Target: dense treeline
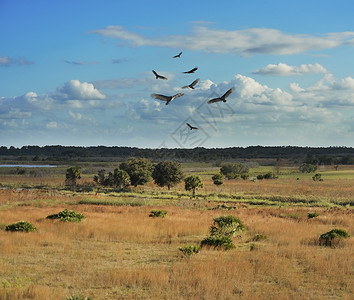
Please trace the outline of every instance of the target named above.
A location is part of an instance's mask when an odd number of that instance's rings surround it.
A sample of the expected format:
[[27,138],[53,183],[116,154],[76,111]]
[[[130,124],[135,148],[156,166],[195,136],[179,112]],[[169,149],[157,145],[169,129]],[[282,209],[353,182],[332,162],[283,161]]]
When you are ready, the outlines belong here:
[[204,148],[200,147],[192,149],[157,149],[129,147],[119,147],[95,146],[87,147],[65,146],[55,145],[57,146],[24,146],[20,148],[16,148],[12,146],[8,148],[3,146],[0,147],[0,159],[4,159],[13,157],[19,160],[47,161],[74,160],[108,160],[112,158],[124,160],[130,157],[144,157],[154,161],[170,160],[187,161],[225,161],[239,159],[288,159],[297,162],[316,162],[316,164],[354,164],[354,148],[350,147],[307,147],[285,146],[259,146],[241,147],[219,148]]

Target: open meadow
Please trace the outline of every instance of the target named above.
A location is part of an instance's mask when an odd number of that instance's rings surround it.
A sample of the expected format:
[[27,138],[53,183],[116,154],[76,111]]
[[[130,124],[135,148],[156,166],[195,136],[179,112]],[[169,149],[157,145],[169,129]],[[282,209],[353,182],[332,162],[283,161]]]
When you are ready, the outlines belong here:
[[[185,191],[182,183],[170,189],[161,188],[152,183],[120,192],[110,189],[97,188],[91,179],[99,167],[85,166],[76,193],[65,187],[65,168],[38,171],[19,175],[0,168],[0,299],[101,299],[354,299],[354,220],[353,216],[354,194],[354,166],[341,166],[337,171],[330,165],[319,170],[324,181],[312,181],[313,174],[301,174],[294,168],[282,168],[277,179],[259,180],[225,180],[223,185],[216,187],[210,177],[219,170],[210,164],[184,164],[183,169],[186,175],[197,174],[203,179],[204,187],[197,190],[196,197],[192,199],[191,192]],[[211,247],[202,247],[195,255],[187,255],[178,249],[188,245],[199,245],[209,234],[215,217],[231,215],[240,219],[246,228],[231,237],[235,247],[229,250]],[[319,244],[319,236],[335,228],[344,230],[350,234],[349,238],[339,240],[330,247]],[[65,209],[76,211],[86,216],[81,222],[64,222],[45,218]],[[36,226],[36,232],[11,232],[5,230],[6,226],[22,220],[27,221]],[[250,171],[252,176],[269,171],[271,167],[252,167]],[[168,214],[163,218],[149,217],[152,210],[164,210]]]

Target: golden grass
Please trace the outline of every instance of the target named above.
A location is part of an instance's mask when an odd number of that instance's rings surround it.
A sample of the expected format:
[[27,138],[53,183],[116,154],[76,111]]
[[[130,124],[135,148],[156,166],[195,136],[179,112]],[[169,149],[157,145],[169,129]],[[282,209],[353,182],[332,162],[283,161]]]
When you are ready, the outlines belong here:
[[[353,236],[353,210],[343,208],[316,208],[317,218],[307,219],[307,212],[315,210],[310,208],[241,207],[231,211],[181,208],[175,206],[133,207],[122,207],[87,205],[66,205],[62,203],[49,206],[10,206],[0,211],[0,224],[9,224],[23,219],[32,223],[40,230],[34,233],[11,233],[0,230],[0,299],[62,299],[73,294],[79,294],[96,299],[328,299],[333,298],[350,299],[354,293],[353,275],[354,265],[353,239],[346,240],[339,248],[332,249],[313,246],[312,240],[328,230],[338,227],[348,231]],[[208,234],[213,218],[225,214],[232,214],[240,218],[247,227],[247,231],[234,238],[236,249],[228,251],[203,250],[189,259],[182,257],[177,248],[187,244],[198,244]],[[67,207],[84,214],[87,218],[80,223],[66,223],[44,219],[47,215],[59,212]],[[168,213],[166,218],[148,218],[151,209],[165,209]],[[0,204],[10,198],[12,191],[0,191]],[[20,195],[24,191],[16,192],[18,197],[38,199],[49,195]],[[260,241],[253,241],[258,232],[268,237]]]

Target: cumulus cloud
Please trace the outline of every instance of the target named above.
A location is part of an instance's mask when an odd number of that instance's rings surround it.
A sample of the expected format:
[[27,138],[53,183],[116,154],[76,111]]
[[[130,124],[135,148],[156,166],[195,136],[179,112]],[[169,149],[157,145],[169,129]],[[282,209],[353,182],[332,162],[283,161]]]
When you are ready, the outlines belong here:
[[332,33],[321,35],[289,34],[276,29],[268,28],[252,28],[240,30],[229,30],[211,29],[205,26],[196,26],[190,35],[177,35],[165,36],[161,38],[149,38],[144,36],[127,30],[122,26],[106,26],[108,27],[89,32],[116,39],[132,47],[149,46],[153,46],[179,49],[182,43],[185,49],[215,53],[237,53],[243,56],[250,56],[258,54],[269,54],[288,55],[337,47],[350,44],[354,36],[354,32]]
[[286,64],[282,63],[277,64],[279,65],[270,64],[263,68],[254,71],[253,74],[263,75],[280,76],[295,76],[308,74],[319,73],[326,73],[327,71],[323,66],[317,63],[313,64],[303,64],[299,66],[290,66]]
[[334,90],[335,89],[344,90],[354,90],[354,78],[350,77],[347,77],[343,79],[339,82],[335,82],[333,85]]
[[32,64],[34,63],[29,61],[25,58],[12,58],[8,56],[0,56],[0,66],[20,65],[27,65]]
[[62,98],[68,100],[89,100],[104,99],[107,97],[106,96],[97,90],[92,83],[83,82],[82,84],[79,80],[71,80],[67,82],[62,86],[58,87],[57,90]]

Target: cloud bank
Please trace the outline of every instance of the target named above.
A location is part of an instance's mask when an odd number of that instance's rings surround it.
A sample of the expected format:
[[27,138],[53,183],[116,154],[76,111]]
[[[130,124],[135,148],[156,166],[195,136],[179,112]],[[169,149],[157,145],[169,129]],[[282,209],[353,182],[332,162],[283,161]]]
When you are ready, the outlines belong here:
[[181,44],[188,50],[209,52],[212,53],[236,53],[242,56],[249,56],[261,54],[289,55],[338,47],[342,45],[351,45],[354,37],[354,32],[347,32],[329,33],[321,35],[297,34],[289,34],[276,29],[268,28],[252,28],[240,30],[225,30],[211,29],[205,26],[199,26],[195,27],[190,35],[172,35],[161,38],[149,38],[144,36],[127,30],[122,26],[107,26],[106,28],[90,31],[92,33],[107,37],[116,39],[132,47],[151,46],[179,49]]
[[277,64],[279,65],[270,64],[263,68],[254,71],[253,74],[261,75],[280,76],[297,76],[309,74],[320,73],[325,73],[328,71],[323,66],[317,63],[313,64],[303,64],[299,66],[290,66],[286,64],[282,63]]

